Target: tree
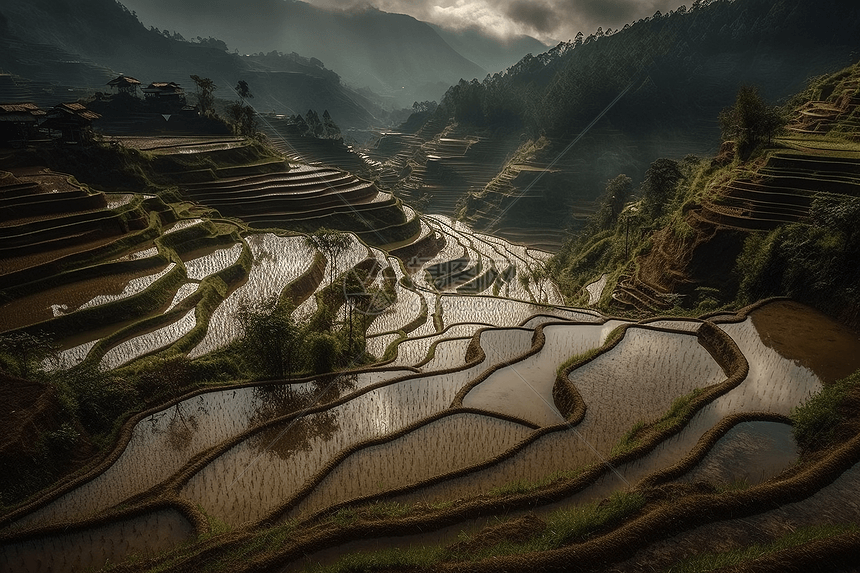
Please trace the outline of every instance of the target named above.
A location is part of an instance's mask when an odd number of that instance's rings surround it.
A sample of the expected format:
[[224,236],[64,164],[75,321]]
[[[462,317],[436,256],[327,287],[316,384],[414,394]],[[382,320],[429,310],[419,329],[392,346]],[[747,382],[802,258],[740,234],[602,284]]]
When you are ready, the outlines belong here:
[[319,138],[324,135],[324,126],[317,113],[314,109],[309,109],[304,120],[308,126],[310,135]]
[[545,294],[545,282],[551,275],[545,262],[539,261],[531,267],[528,273],[527,279],[530,279],[538,288],[537,299],[537,303],[543,302],[546,297]]
[[756,146],[762,143],[769,143],[784,125],[784,121],[778,107],[767,105],[753,86],[742,86],[738,92],[734,105],[725,109],[720,113],[719,118],[723,141],[735,141],[737,151],[742,159],[747,159]]
[[11,374],[28,380],[44,370],[44,365],[55,366],[58,360],[57,350],[52,340],[43,334],[32,334],[24,332],[11,332],[0,337],[0,370],[4,370]]
[[329,110],[324,110],[323,118],[322,118],[325,137],[329,139],[342,139],[341,130],[334,121],[328,111]]
[[196,74],[189,77],[194,81],[196,88],[196,92],[199,109],[202,114],[207,115],[213,110],[214,100],[214,92],[217,87],[214,82],[214,81],[209,78],[202,78]]
[[341,254],[348,250],[352,243],[351,239],[348,234],[335,230],[322,227],[313,233],[306,236],[305,240],[307,246],[314,248],[323,252],[328,256],[329,262],[330,284],[334,285],[334,277],[336,273],[337,259]]
[[239,80],[235,89],[238,95],[241,99],[243,101],[250,99],[254,97],[250,90],[249,86],[247,82],[243,80]]
[[600,208],[597,214],[595,223],[598,230],[605,230],[613,227],[630,196],[632,191],[632,179],[624,174],[620,174],[613,179],[608,181],[605,189]]
[[640,188],[643,201],[643,211],[654,220],[662,215],[666,205],[674,196],[677,183],[684,177],[677,162],[671,159],[661,158],[653,162],[645,174],[645,178]]
[[246,81],[240,79],[235,88],[236,93],[240,97],[240,101],[234,102],[228,106],[228,114],[233,123],[236,133],[242,135],[249,137],[253,136],[256,132],[257,127],[256,112],[253,107],[247,104],[246,100],[254,97]]
[[253,359],[253,363],[258,371],[266,375],[281,379],[286,378],[294,369],[296,351],[305,334],[292,317],[292,308],[282,308],[278,306],[276,297],[265,301],[257,301],[251,304],[243,303],[240,307],[238,316],[244,332],[242,342],[246,355]]
[[241,133],[246,136],[251,137],[256,133],[257,127],[257,114],[253,107],[247,105],[243,107],[241,122]]

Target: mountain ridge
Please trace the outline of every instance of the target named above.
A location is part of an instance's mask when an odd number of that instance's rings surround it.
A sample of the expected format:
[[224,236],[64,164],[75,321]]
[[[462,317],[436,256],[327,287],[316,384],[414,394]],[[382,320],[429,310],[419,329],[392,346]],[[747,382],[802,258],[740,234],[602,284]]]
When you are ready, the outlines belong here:
[[[191,92],[192,86],[189,76],[193,74],[213,79],[219,88],[215,95],[227,99],[236,98],[231,88],[241,78],[253,78],[254,105],[260,110],[284,113],[305,113],[308,109],[329,110],[340,126],[365,128],[378,122],[385,111],[365,96],[343,85],[338,75],[323,67],[321,62],[295,54],[285,55],[276,53],[247,57],[232,54],[218,47],[218,42],[213,40],[196,43],[181,40],[144,28],[135,15],[114,0],[83,0],[73,6],[62,0],[36,0],[26,3],[0,0],[0,9],[9,31],[0,38],[4,48],[0,54],[0,66],[7,71],[32,79],[34,75],[45,75],[55,84],[89,88],[95,91],[107,91],[108,74],[126,73],[147,83],[153,81],[175,81]],[[62,60],[92,62],[99,71],[86,75],[72,71],[63,74]],[[50,46],[59,51],[51,61],[41,61],[35,56],[38,46]],[[296,74],[293,82],[284,81],[285,74]],[[14,43],[21,49],[10,49]]]
[[[277,0],[256,0],[240,3],[233,0],[214,2],[195,0],[180,3],[157,0],[126,0],[125,4],[137,12],[144,21],[169,26],[184,35],[216,36],[241,53],[269,52],[275,50],[289,53],[293,51],[319,59],[328,67],[338,72],[345,82],[358,88],[367,88],[389,99],[395,106],[408,107],[412,102],[439,98],[448,86],[462,78],[469,79],[486,75],[486,70],[457,52],[431,26],[408,15],[384,12],[374,8],[343,11],[328,11],[303,2],[284,2]],[[239,27],[235,16],[240,11],[243,16]]]

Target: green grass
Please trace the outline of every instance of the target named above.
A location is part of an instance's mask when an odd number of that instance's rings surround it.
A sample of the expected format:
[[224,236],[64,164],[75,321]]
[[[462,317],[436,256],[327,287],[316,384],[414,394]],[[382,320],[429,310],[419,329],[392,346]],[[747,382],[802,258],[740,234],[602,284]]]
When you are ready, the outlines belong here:
[[829,446],[833,441],[836,434],[836,429],[848,413],[843,406],[860,387],[860,369],[845,378],[823,387],[819,393],[813,396],[803,404],[793,409],[791,414],[792,424],[792,429],[795,440],[802,450],[814,450]]
[[611,451],[610,457],[616,457],[630,452],[640,445],[640,441],[635,437],[646,425],[644,421],[639,421],[627,432],[622,437],[619,442]]
[[486,494],[491,497],[503,497],[509,495],[527,494],[554,484],[561,481],[572,479],[581,474],[583,469],[560,471],[554,472],[536,481],[518,480],[490,489]]
[[[436,546],[397,548],[346,555],[333,565],[324,567],[318,566],[305,569],[317,573],[346,573],[381,570],[432,570],[434,566],[444,562],[475,562],[508,555],[518,555],[550,550],[584,541],[616,526],[643,508],[646,500],[639,492],[617,492],[605,500],[570,509],[557,511],[546,517],[546,527],[542,530],[536,530],[530,539],[523,541],[506,540],[486,547],[447,548]],[[461,542],[467,543],[476,538],[462,533]]]
[[377,570],[385,570],[423,569],[429,567],[433,563],[439,562],[444,552],[441,547],[420,547],[395,548],[371,552],[354,553],[341,558],[336,564],[326,567],[317,565],[308,567],[304,570],[310,573],[354,573]]
[[660,432],[677,424],[690,414],[694,401],[704,390],[697,388],[688,394],[675,399],[666,414],[652,426],[653,430]]
[[584,541],[603,531],[609,530],[640,510],[645,504],[645,498],[639,492],[615,492],[607,499],[571,509],[557,511],[546,518],[546,528],[530,540],[523,542],[504,541],[498,544],[479,551],[470,551],[466,554],[450,556],[455,560],[476,561],[507,555],[525,554],[535,552],[552,550],[568,545]]
[[600,347],[596,347],[579,354],[572,356],[558,366],[556,373],[558,377],[563,376],[565,370],[573,365],[581,362],[585,362],[592,359],[600,353],[603,348],[602,346]]
[[749,564],[756,559],[770,555],[780,551],[800,546],[810,542],[825,539],[846,533],[859,531],[858,525],[829,525],[815,526],[799,529],[785,536],[765,544],[756,544],[721,553],[709,553],[696,556],[681,562],[670,569],[671,573],[702,573],[724,568]]

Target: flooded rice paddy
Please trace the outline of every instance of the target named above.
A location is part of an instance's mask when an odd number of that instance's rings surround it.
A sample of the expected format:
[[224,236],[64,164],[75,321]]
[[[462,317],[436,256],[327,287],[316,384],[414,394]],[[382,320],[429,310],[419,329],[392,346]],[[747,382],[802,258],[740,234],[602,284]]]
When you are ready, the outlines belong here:
[[[387,364],[333,376],[201,391],[137,420],[114,460],[24,511],[0,533],[13,539],[0,548],[1,563],[24,571],[81,570],[171,548],[200,534],[182,513],[163,505],[194,507],[233,527],[265,520],[304,519],[355,499],[434,503],[484,495],[518,482],[534,483],[556,473],[570,474],[592,467],[606,467],[605,475],[563,503],[582,503],[631,486],[652,473],[676,464],[725,418],[738,414],[765,413],[785,415],[820,390],[822,378],[832,376],[824,360],[811,357],[786,329],[774,329],[774,307],[767,305],[750,316],[721,315],[710,320],[737,344],[750,368],[744,381],[704,405],[681,430],[635,460],[608,468],[617,446],[632,427],[661,420],[678,398],[722,384],[728,378],[718,359],[700,341],[702,320],[664,319],[641,324],[607,318],[590,310],[565,307],[552,285],[518,278],[545,263],[546,254],[473,232],[457,221],[436,217],[422,219],[422,236],[433,232],[445,237],[445,247],[410,265],[352,238],[351,246],[333,262],[338,277],[371,256],[382,269],[368,286],[380,291],[393,284],[393,293],[369,323],[367,351],[377,358],[394,356]],[[100,358],[101,369],[117,368],[175,344],[199,324],[199,308],[182,305],[213,277],[251,256],[247,277],[229,286],[205,323],[205,336],[187,355],[194,360],[242,337],[238,314],[244,305],[271,300],[312,269],[315,253],[302,237],[259,232],[228,245],[183,256],[186,280],[158,312],[171,322],[113,343]],[[745,420],[729,429],[679,481],[756,484],[774,477],[796,461],[797,450],[786,423]],[[84,309],[143,292],[176,267],[172,264],[75,303]],[[577,356],[580,360],[566,378],[575,390],[574,403],[585,405],[585,416],[570,423],[558,405],[559,369]],[[60,353],[60,368],[81,362],[99,339],[78,343]],[[491,280],[470,296],[457,292],[459,272],[470,280],[490,270]],[[328,260],[309,290],[317,293],[332,285]],[[144,505],[137,517],[108,517],[133,501]],[[318,300],[311,294],[294,314],[299,318],[314,312]],[[609,334],[626,324],[622,338],[606,347]],[[204,222],[185,219],[170,228],[173,232]],[[782,306],[779,316],[804,311]],[[147,247],[141,256],[157,255]]]

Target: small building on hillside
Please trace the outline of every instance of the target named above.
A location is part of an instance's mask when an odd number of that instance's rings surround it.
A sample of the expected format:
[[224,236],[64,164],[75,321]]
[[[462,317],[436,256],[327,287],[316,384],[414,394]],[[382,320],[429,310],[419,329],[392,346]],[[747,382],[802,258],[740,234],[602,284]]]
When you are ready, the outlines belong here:
[[164,99],[168,100],[173,99],[177,101],[182,100],[184,101],[184,89],[178,84],[174,82],[152,82],[147,87],[142,89],[145,97],[149,99]]
[[101,118],[100,114],[93,112],[80,103],[63,103],[56,106],[47,112],[47,118],[41,123],[40,127],[48,131],[51,136],[58,132],[62,140],[66,142],[82,142],[86,140],[92,126],[92,121]]
[[118,94],[124,94],[135,97],[137,96],[137,88],[142,85],[140,81],[132,77],[123,75],[121,75],[107,83],[107,85],[115,89]]
[[46,117],[46,112],[30,101],[21,103],[0,103],[0,145],[10,145],[16,147],[24,146],[29,141],[38,137],[38,123]]

